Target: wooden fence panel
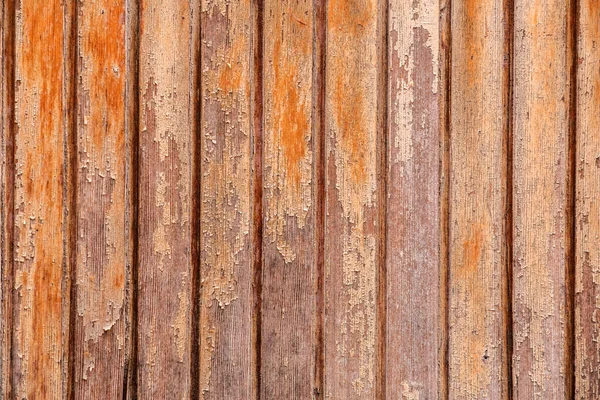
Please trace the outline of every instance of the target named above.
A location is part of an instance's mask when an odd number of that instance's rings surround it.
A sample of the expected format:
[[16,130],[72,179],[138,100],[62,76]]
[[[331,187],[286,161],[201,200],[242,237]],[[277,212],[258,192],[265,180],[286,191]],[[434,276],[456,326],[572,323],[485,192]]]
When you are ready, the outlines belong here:
[[426,399],[595,398],[600,396],[598,343],[599,180],[599,11],[595,1],[435,0],[2,0],[0,19],[1,89],[0,195],[1,219],[0,399],[151,398],[218,399]]

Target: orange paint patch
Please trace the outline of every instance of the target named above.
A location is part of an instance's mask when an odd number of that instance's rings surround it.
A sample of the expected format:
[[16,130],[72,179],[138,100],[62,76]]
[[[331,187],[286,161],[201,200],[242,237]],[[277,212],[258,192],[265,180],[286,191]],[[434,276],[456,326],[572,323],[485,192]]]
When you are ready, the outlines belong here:
[[349,34],[356,35],[368,25],[374,23],[377,15],[376,2],[372,0],[330,0],[328,3],[328,25],[330,29],[340,30]]
[[[275,82],[274,86],[273,99],[275,126],[275,131],[278,136],[278,143],[280,143],[285,161],[287,183],[298,192],[300,191],[301,178],[300,163],[307,155],[307,142],[305,137],[309,131],[310,107],[301,99],[298,79],[299,73],[298,69],[301,61],[299,57],[282,51],[282,35],[276,35],[273,65]],[[307,50],[300,47],[300,56],[304,56]]]

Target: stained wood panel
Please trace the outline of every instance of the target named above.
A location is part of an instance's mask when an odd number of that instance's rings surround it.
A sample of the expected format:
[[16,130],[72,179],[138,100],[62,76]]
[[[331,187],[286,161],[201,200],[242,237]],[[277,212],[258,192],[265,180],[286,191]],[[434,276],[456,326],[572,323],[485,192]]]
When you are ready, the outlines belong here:
[[449,332],[449,397],[460,399],[505,399],[508,395],[508,362],[506,328],[507,320],[506,315],[508,276],[507,226],[508,182],[507,172],[508,154],[508,114],[507,77],[508,65],[505,61],[505,39],[503,1],[456,1],[452,3],[452,74],[450,92],[450,178],[449,207]]
[[316,279],[315,224],[316,196],[315,173],[316,145],[313,110],[315,90],[313,82],[314,26],[314,1],[266,0],[264,14],[264,53],[263,57],[264,91],[264,257],[262,286],[261,393],[262,398],[311,398],[315,390],[321,389],[314,386],[316,313],[315,285]]
[[326,196],[325,231],[330,233],[325,238],[325,319],[324,354],[325,360],[324,391],[325,397],[354,399],[359,398],[375,398],[378,363],[378,246],[380,238],[380,227],[378,223],[381,201],[378,196],[378,161],[381,154],[378,145],[378,64],[380,45],[378,31],[379,3],[374,0],[361,2],[336,0],[328,2],[327,14],[325,126],[327,136],[325,149],[326,169]]
[[200,392],[204,399],[249,398],[254,397],[255,387],[253,366],[253,250],[256,245],[253,241],[252,189],[252,119],[251,98],[253,69],[252,56],[253,27],[250,1],[203,1],[202,8],[202,76],[201,157],[202,162],[201,189],[201,263],[200,358]]
[[388,46],[390,71],[389,82],[389,129],[387,143],[388,176],[387,205],[386,266],[387,274],[386,385],[387,397],[437,398],[441,393],[442,376],[438,362],[443,351],[442,347],[443,321],[441,317],[442,284],[440,272],[440,177],[439,173],[440,147],[439,67],[440,13],[438,1],[411,2],[391,1],[389,12],[389,42]]
[[194,60],[192,28],[198,18],[190,1],[169,1],[141,0],[139,13],[140,23],[139,99],[140,103],[139,151],[139,257],[137,291],[138,347],[137,384],[138,396],[145,398],[189,397],[191,385],[191,340],[193,266],[195,261],[191,259],[192,240],[191,236],[192,168],[194,141],[193,122],[195,118],[193,66]]
[[570,394],[571,364],[568,344],[570,323],[567,276],[570,247],[568,211],[570,191],[569,150],[569,89],[568,4],[564,1],[534,2],[515,0],[514,87],[514,167],[513,171],[514,243],[513,301],[514,337],[513,370],[514,382],[513,395],[520,398],[568,398]]
[[125,164],[126,160],[125,131],[125,81],[126,77],[125,2],[120,0],[99,1],[84,1],[79,3],[78,47],[79,51],[77,99],[77,198],[76,303],[75,336],[72,340],[76,349],[74,356],[75,383],[74,396],[78,398],[122,398],[125,369],[125,269],[126,261]]
[[575,351],[575,398],[580,399],[594,398],[600,396],[599,345],[597,340],[600,333],[597,316],[600,296],[599,279],[600,255],[598,251],[600,235],[598,196],[600,189],[600,175],[598,169],[600,165],[600,117],[597,112],[600,102],[600,54],[598,54],[598,44],[600,40],[600,10],[596,1],[580,1],[576,15],[578,27],[577,49],[576,116],[576,169],[576,258]]

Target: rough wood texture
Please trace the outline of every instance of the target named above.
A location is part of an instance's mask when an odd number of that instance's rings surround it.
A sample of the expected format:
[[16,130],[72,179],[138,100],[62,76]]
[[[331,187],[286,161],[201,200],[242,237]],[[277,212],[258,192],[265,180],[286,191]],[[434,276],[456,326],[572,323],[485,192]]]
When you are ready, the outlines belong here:
[[600,43],[600,3],[593,0],[580,0],[578,12],[578,38],[577,45],[578,59],[577,82],[577,117],[576,158],[577,162],[576,217],[576,270],[575,361],[576,399],[600,398],[600,321],[600,204],[598,200],[600,196],[600,115],[600,53],[598,47]]
[[389,12],[389,62],[390,68],[389,93],[388,182],[386,267],[387,273],[387,321],[386,388],[388,398],[439,398],[440,369],[438,364],[442,331],[440,323],[440,259],[439,166],[440,154],[438,65],[439,61],[440,15],[438,1],[410,2],[391,0]]
[[140,4],[140,136],[139,238],[138,326],[138,396],[142,398],[189,398],[191,385],[191,313],[192,307],[191,212],[193,131],[194,111],[193,48],[192,29],[193,19],[199,16],[192,13],[192,6],[188,0],[142,0]]
[[507,347],[505,331],[505,312],[507,281],[506,207],[507,203],[507,145],[506,141],[507,113],[505,88],[508,83],[505,79],[503,2],[499,0],[475,1],[462,0],[452,2],[452,61],[450,137],[450,187],[449,200],[450,214],[449,323],[449,397],[455,399],[506,399],[508,394]]
[[77,107],[77,197],[76,322],[74,344],[76,349],[74,358],[75,380],[74,397],[79,398],[122,398],[125,361],[125,228],[125,162],[126,158],[125,137],[125,0],[86,0],[79,3],[78,46],[79,50]]
[[544,399],[549,398],[569,398],[571,365],[568,361],[568,334],[567,271],[569,244],[569,230],[567,218],[569,171],[568,147],[569,87],[567,19],[568,4],[564,1],[537,1],[515,0],[514,90],[514,197],[514,261],[513,312],[514,316],[513,393],[516,398]]
[[202,2],[202,79],[201,152],[202,166],[201,263],[200,358],[200,394],[203,399],[243,399],[253,397],[252,336],[253,317],[252,268],[251,133],[252,22],[250,1],[245,0],[227,1],[223,0],[209,1]]
[[383,5],[375,0],[357,1],[343,0],[329,0],[327,9],[326,80],[326,183],[325,252],[325,278],[324,282],[326,322],[325,333],[325,362],[324,393],[326,397],[352,399],[375,398],[378,348],[377,316],[378,280],[379,207],[377,171],[379,158],[377,132],[379,34],[378,36],[378,7]]
[[267,0],[265,4],[264,41],[264,91],[265,95],[264,126],[264,256],[262,296],[262,364],[261,393],[264,398],[311,398],[313,394],[315,318],[315,207],[313,119],[313,2],[306,0]]
[[64,47],[68,25],[67,7],[62,0],[52,0],[41,2],[34,0],[23,0],[16,4],[15,72],[16,96],[15,100],[14,219],[14,320],[12,348],[12,359],[14,395],[19,398],[60,398],[65,395],[67,380],[67,351],[68,293],[67,263],[65,249],[67,226],[65,212],[67,202],[64,190],[66,181],[65,156],[67,117],[67,89],[69,80],[65,75],[68,64]]

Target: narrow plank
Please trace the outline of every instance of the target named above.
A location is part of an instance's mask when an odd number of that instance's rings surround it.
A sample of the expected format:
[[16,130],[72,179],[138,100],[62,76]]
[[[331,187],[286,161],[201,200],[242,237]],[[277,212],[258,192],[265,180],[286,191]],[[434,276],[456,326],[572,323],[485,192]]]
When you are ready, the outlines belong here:
[[189,398],[191,391],[191,317],[192,303],[191,216],[192,166],[194,106],[192,28],[197,14],[193,16],[190,1],[176,1],[142,0],[140,4],[140,77],[139,232],[138,301],[137,307],[138,329],[138,396],[142,398]]
[[125,138],[125,0],[85,0],[78,3],[78,47],[79,51],[77,105],[77,226],[76,301],[77,313],[75,323],[74,398],[122,398],[125,361],[125,267],[126,263],[125,178],[126,147]]
[[505,45],[503,0],[476,1],[461,0],[452,2],[452,62],[450,136],[450,213],[449,322],[449,398],[464,399],[504,399],[508,397],[505,315],[507,275],[506,211],[507,203],[507,104],[504,53]]
[[440,9],[439,1],[406,2],[399,0],[391,0],[389,12],[389,99],[388,165],[387,236],[386,240],[387,300],[386,390],[388,398],[439,398],[440,368],[438,364],[442,330],[440,324],[440,228],[439,189],[440,185],[439,166],[440,157],[439,104],[439,70]]
[[200,392],[203,399],[240,399],[253,398],[253,365],[252,360],[253,320],[252,263],[253,259],[251,185],[251,131],[252,33],[251,4],[249,0],[218,1],[203,1],[201,16],[202,59],[201,156],[202,161],[201,214],[201,279],[200,340]]
[[378,121],[378,88],[378,72],[380,46],[378,28],[379,8],[385,5],[375,0],[357,2],[346,0],[330,0],[327,7],[326,80],[326,188],[325,245],[325,357],[324,396],[332,398],[357,399],[375,398],[378,363],[378,325],[377,318],[378,280],[379,206],[377,173],[379,162],[377,133]]
[[570,398],[568,350],[568,331],[566,270],[569,247],[569,231],[567,218],[569,169],[568,132],[569,106],[569,79],[567,23],[568,2],[555,0],[546,2],[515,0],[514,109],[513,185],[514,223],[513,233],[514,241],[513,304],[514,338],[513,372],[514,380],[513,395],[517,398]]
[[0,116],[1,120],[0,127],[0,184],[0,293],[1,304],[0,309],[0,334],[1,341],[0,352],[0,398],[8,398],[12,397],[10,376],[12,312],[12,303],[11,299],[13,282],[12,275],[12,248],[14,227],[12,210],[13,182],[13,142],[12,138],[14,130],[12,107],[7,106],[14,103],[14,86],[12,82],[14,68],[13,45],[12,35],[14,34],[14,2],[5,0],[0,8],[0,71]]
[[63,324],[68,318],[68,304],[64,294],[69,293],[63,285],[66,279],[63,272],[66,266],[65,252],[66,230],[64,183],[66,179],[64,166],[66,162],[64,154],[67,120],[65,111],[68,79],[64,74],[67,62],[65,48],[67,10],[62,0],[39,1],[24,0],[16,3],[15,74],[15,136],[14,259],[14,335],[12,353],[14,396],[20,398],[62,398],[66,393],[66,334]]
[[264,256],[262,298],[262,339],[261,394],[263,398],[312,398],[314,392],[315,330],[316,326],[315,301],[315,220],[314,179],[315,173],[313,129],[313,61],[314,13],[312,0],[266,0],[264,15],[264,179]]
[[578,54],[577,87],[577,137],[576,230],[576,293],[575,338],[576,342],[575,363],[576,399],[600,398],[600,392],[600,326],[598,317],[600,310],[600,208],[598,201],[600,193],[600,123],[600,57],[598,50],[600,39],[600,3],[592,0],[580,0],[577,14],[578,22],[578,33],[577,50]]

